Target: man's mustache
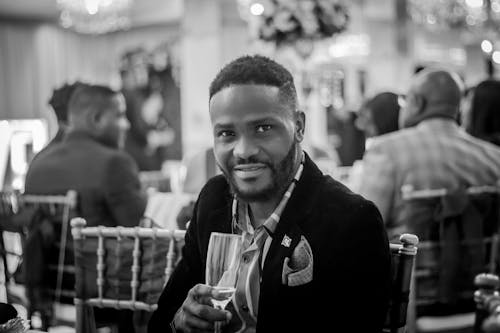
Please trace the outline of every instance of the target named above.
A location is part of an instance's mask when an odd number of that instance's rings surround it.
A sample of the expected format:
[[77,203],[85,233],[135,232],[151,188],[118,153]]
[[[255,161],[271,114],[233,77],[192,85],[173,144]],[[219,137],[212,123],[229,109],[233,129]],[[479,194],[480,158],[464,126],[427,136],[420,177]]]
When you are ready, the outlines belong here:
[[264,164],[268,167],[273,168],[273,166],[271,162],[266,160],[262,160],[256,157],[250,157],[245,159],[241,158],[233,159],[229,161],[228,160],[228,165],[229,169],[232,169],[236,167],[236,166],[248,164]]

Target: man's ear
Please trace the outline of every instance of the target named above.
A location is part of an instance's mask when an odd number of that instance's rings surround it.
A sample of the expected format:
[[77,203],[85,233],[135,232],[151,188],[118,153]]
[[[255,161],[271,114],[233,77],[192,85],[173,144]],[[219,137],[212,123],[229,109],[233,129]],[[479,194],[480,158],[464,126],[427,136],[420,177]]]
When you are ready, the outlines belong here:
[[416,108],[416,115],[414,116],[419,116],[423,114],[425,111],[427,102],[424,96],[417,94],[415,94],[414,97],[414,101]]
[[305,113],[299,110],[298,110],[294,112],[295,132],[295,136],[298,142],[302,142],[304,138],[305,124],[306,119],[305,118]]
[[88,113],[87,120],[89,128],[96,130],[96,129],[100,129],[101,125],[102,113],[96,110],[93,110]]

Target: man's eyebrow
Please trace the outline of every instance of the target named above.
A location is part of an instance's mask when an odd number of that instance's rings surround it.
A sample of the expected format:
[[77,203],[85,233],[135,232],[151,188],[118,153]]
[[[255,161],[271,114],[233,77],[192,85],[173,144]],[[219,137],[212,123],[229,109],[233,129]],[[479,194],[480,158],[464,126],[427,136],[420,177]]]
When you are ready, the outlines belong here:
[[268,122],[275,122],[277,121],[277,117],[263,117],[265,118],[260,118],[253,120],[249,121],[249,123],[253,125]]
[[216,129],[223,129],[232,128],[233,126],[232,124],[228,123],[217,123],[215,124],[214,124],[213,128]]

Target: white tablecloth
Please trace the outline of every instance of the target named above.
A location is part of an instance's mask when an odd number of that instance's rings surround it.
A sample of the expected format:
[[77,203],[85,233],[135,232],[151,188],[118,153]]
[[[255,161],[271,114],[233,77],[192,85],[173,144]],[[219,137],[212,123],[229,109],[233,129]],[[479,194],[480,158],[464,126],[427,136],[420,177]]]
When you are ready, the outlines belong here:
[[163,228],[171,230],[178,229],[176,218],[182,207],[188,204],[190,200],[195,200],[196,198],[192,194],[167,192],[151,192],[148,197],[148,201],[144,216],[152,219],[157,224]]

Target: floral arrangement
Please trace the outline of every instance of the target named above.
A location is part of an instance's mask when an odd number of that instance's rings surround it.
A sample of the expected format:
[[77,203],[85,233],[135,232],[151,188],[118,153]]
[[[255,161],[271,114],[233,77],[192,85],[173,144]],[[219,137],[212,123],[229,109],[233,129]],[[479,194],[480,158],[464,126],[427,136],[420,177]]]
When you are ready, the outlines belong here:
[[327,38],[345,30],[349,21],[349,16],[346,5],[340,0],[267,0],[264,4],[265,9],[260,18],[258,26],[258,36],[261,40],[273,42],[278,46],[285,44],[292,44],[300,40],[311,40]]

